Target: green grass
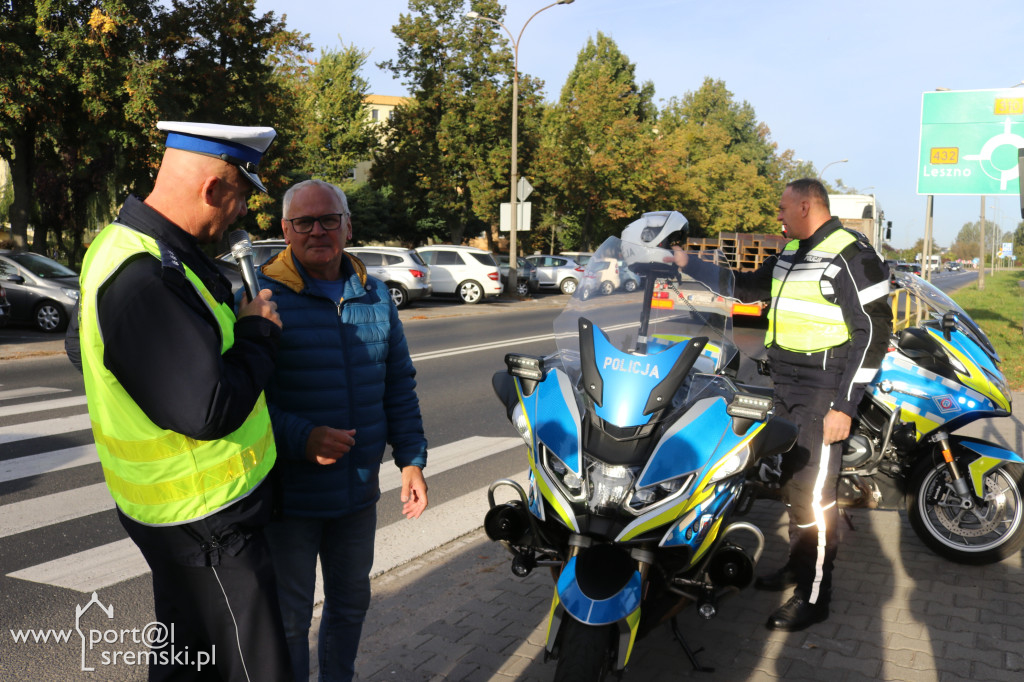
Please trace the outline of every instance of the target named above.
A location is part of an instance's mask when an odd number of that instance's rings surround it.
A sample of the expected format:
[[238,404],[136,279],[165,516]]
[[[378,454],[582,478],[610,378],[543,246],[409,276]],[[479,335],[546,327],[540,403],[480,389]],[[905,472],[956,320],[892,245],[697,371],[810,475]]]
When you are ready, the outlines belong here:
[[1017,283],[1024,279],[1024,270],[997,271],[993,276],[986,271],[984,290],[978,291],[977,282],[951,293],[950,297],[968,313],[987,335],[1002,359],[1001,367],[1012,390],[1024,390],[1024,337],[1021,332],[1024,319],[1024,288]]

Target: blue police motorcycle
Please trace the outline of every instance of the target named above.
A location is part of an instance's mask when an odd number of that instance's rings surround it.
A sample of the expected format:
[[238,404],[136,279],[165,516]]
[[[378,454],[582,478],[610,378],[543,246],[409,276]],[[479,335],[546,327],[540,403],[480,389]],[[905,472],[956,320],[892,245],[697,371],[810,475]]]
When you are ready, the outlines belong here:
[[[667,620],[695,667],[699,666],[676,626],[675,613],[692,603],[706,619],[717,613],[719,597],[749,586],[765,540],[757,526],[732,518],[746,503],[745,477],[759,459],[789,450],[796,437],[796,425],[773,416],[772,391],[736,383],[737,350],[732,340],[733,275],[724,269],[715,281],[697,281],[678,272],[666,247],[673,237],[685,237],[686,219],[677,212],[648,213],[599,247],[590,264],[622,260],[644,285],[636,291],[589,297],[583,285],[554,323],[558,352],[544,358],[509,353],[506,372],[497,373],[492,382],[509,418],[526,443],[530,470],[527,488],[507,478],[490,487],[485,532],[512,552],[512,573],[523,578],[538,566],[550,567],[555,580],[545,648],[557,661],[555,681],[594,680],[625,667],[638,637]],[[496,491],[510,487],[511,502],[496,502]],[[602,273],[587,273],[583,277],[599,281]]]
[[845,444],[838,492],[840,506],[891,510],[906,509],[911,526],[922,541],[937,554],[955,562],[978,565],[992,563],[1016,554],[1024,547],[1024,461],[1019,454],[987,441],[953,433],[976,420],[1011,415],[1011,394],[999,365],[1000,357],[982,329],[955,302],[924,279],[910,273],[894,273],[892,297],[896,331],[880,369],[865,392],[850,439]]

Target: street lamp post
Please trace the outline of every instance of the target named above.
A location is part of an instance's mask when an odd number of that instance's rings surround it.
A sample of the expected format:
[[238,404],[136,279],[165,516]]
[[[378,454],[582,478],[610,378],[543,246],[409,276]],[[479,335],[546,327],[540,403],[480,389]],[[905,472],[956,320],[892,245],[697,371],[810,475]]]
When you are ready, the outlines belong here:
[[823,180],[825,171],[832,165],[835,165],[840,163],[844,163],[848,162],[848,158],[835,161],[831,162],[825,166],[819,174],[819,179]]
[[514,37],[511,31],[500,21],[487,17],[481,16],[478,12],[470,11],[465,16],[471,19],[490,22],[502,28],[508,35],[513,47],[514,62],[513,71],[511,137],[510,188],[510,243],[509,272],[508,279],[510,286],[517,287],[517,259],[518,255],[517,234],[519,225],[517,199],[518,170],[517,166],[518,128],[518,54],[520,41],[527,26],[538,14],[557,5],[571,4],[575,0],[559,0],[539,9],[527,19],[520,31],[518,37]]

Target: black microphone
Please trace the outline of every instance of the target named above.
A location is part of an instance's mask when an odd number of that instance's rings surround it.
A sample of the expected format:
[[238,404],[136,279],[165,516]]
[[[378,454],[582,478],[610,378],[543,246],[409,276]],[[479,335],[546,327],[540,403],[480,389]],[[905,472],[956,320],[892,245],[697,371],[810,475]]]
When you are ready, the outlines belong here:
[[231,252],[239,267],[245,288],[250,300],[254,300],[259,290],[252,254],[253,250],[249,236],[245,230],[234,230],[229,235],[229,241]]

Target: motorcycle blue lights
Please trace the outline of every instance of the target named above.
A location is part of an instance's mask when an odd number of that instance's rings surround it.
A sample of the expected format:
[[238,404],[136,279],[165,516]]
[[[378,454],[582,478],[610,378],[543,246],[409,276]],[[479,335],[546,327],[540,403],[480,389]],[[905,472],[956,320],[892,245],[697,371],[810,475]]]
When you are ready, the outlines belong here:
[[544,379],[544,365],[543,358],[519,354],[510,353],[505,356],[505,361],[508,371],[511,375],[526,379],[538,381]]

